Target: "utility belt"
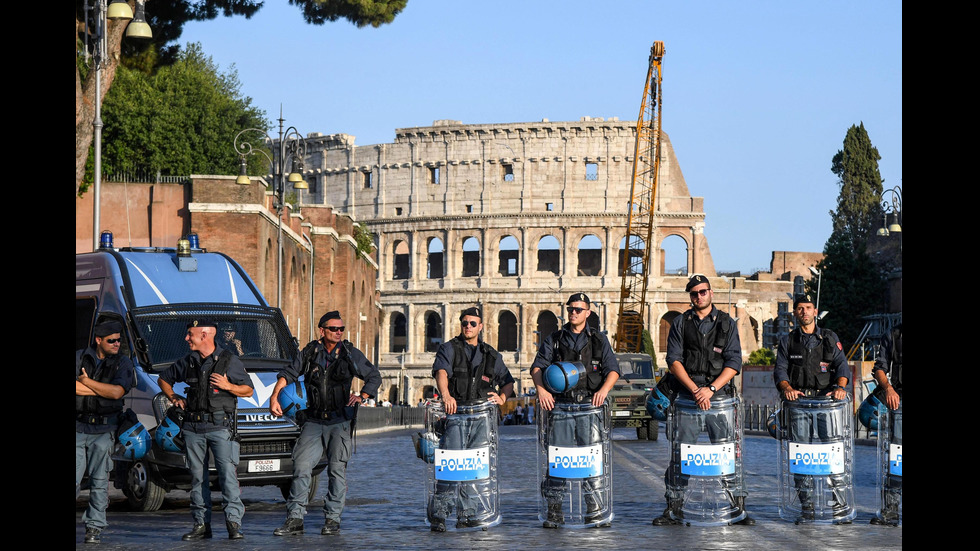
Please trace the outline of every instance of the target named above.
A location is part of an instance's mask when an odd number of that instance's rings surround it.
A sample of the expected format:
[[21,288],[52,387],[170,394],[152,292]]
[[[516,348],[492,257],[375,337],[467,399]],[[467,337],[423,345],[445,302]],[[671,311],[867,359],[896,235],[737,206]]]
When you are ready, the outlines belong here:
[[816,397],[828,395],[832,391],[833,387],[830,387],[826,389],[798,389],[802,394],[807,397]]
[[559,395],[556,399],[556,401],[564,403],[584,403],[591,402],[594,393],[583,389],[575,389],[577,390],[568,391]]
[[221,424],[230,419],[230,415],[223,411],[221,412],[185,412],[184,422],[209,422],[215,424]]
[[306,410],[306,418],[319,421],[333,421],[339,419],[346,420],[347,416],[345,410],[322,412],[318,411]]
[[76,420],[79,422],[92,425],[99,425],[118,424],[119,414],[114,414],[106,416],[86,413],[76,413]]

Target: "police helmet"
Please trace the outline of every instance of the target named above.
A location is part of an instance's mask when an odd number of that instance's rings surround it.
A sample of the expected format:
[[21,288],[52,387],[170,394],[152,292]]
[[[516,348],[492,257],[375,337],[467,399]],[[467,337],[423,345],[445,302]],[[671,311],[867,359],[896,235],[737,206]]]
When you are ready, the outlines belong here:
[[164,418],[155,430],[154,439],[158,446],[167,451],[174,452],[181,452],[186,448],[184,438],[181,432],[184,416],[184,410],[176,406],[173,406],[168,409]]
[[781,429],[779,421],[780,415],[781,410],[777,409],[770,414],[766,422],[766,426],[770,435],[774,438],[778,440],[780,439],[780,429]]
[[667,421],[667,411],[670,406],[670,401],[658,387],[655,387],[650,394],[648,394],[646,401],[646,410],[653,418],[659,421]]
[[308,402],[307,397],[303,383],[297,382],[285,386],[279,393],[278,400],[284,416],[295,419],[299,411],[304,410],[308,407]]
[[584,371],[583,365],[578,362],[558,362],[547,367],[544,372],[543,382],[545,386],[550,392],[559,394],[567,391],[575,387]]
[[120,425],[118,432],[116,444],[113,455],[124,457],[125,459],[136,460],[142,459],[149,450],[152,443],[152,438],[142,423],[137,420],[134,413],[131,419],[127,417]]
[[861,404],[858,410],[858,416],[862,425],[869,429],[874,431],[878,430],[879,424],[879,416],[883,407],[882,402],[871,392]]

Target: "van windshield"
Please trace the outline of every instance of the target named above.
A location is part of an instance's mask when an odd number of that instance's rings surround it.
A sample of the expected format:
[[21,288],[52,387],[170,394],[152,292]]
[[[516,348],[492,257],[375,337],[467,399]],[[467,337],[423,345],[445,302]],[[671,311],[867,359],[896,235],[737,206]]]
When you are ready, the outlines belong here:
[[278,309],[251,305],[205,305],[194,303],[139,308],[131,311],[140,342],[137,346],[138,352],[148,357],[150,365],[156,368],[166,368],[175,361],[187,355],[189,351],[185,338],[188,321],[198,318],[209,318],[217,323],[216,345],[246,360],[276,360],[274,368],[278,368],[283,361],[291,361],[297,353],[295,342],[290,334]]
[[618,362],[622,373],[622,377],[628,380],[637,379],[653,379],[652,364],[652,360],[648,360],[619,358]]

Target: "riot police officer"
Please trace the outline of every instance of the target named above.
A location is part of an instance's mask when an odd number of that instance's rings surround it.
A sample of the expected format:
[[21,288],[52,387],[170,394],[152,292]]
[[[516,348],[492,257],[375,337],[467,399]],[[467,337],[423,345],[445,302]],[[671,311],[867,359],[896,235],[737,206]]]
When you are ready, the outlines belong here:
[[99,543],[102,531],[107,525],[105,512],[108,504],[108,474],[110,470],[113,440],[123,408],[123,397],[135,384],[133,362],[124,354],[120,354],[122,325],[113,321],[98,323],[94,329],[94,345],[76,352],[76,494],[84,474],[88,476],[90,492],[88,505],[81,519],[86,524],[85,543]]
[[[794,297],[794,315],[797,323],[791,334],[780,338],[773,375],[775,384],[783,399],[783,411],[787,411],[786,403],[795,401],[801,398],[826,397],[836,401],[846,400],[848,395],[846,390],[851,374],[839,339],[834,332],[817,326],[817,313],[811,294],[799,294]],[[838,429],[833,421],[824,414],[818,413],[813,415],[803,415],[790,419],[787,427],[789,441],[831,441]],[[833,496],[833,515],[843,523],[848,523],[853,515],[853,510],[846,497],[847,482],[844,475],[836,474],[827,477]],[[812,520],[814,515],[814,475],[794,474],[793,478],[802,513],[799,520],[806,521]]]
[[[598,420],[597,416],[582,416],[555,418],[555,403],[590,403],[597,408],[603,406],[607,395],[622,374],[607,337],[588,324],[591,302],[586,293],[574,293],[565,303],[569,321],[559,330],[544,338],[530,370],[539,403],[543,411],[538,415],[550,415],[552,431],[545,438],[551,440],[545,445],[560,446],[580,446],[593,444],[597,435],[608,434],[610,426],[593,426]],[[545,386],[542,372],[551,365],[561,361],[582,362],[585,372],[575,387],[554,396]],[[544,528],[559,528],[564,522],[563,506],[565,487],[565,479],[548,476],[543,481],[541,491],[547,507],[546,519],[543,523]],[[609,503],[605,503],[597,486],[599,482],[592,477],[584,480],[582,484],[587,510],[584,520],[586,525],[602,519],[603,511],[609,511]]]
[[[902,324],[899,324],[885,336],[873,369],[873,375],[878,387],[876,391],[883,397],[882,401],[890,411],[899,411],[902,407],[902,332]],[[890,525],[897,525],[900,519],[898,507],[901,502],[902,490],[902,478],[889,473],[885,479],[885,488],[883,488],[883,506],[881,511],[871,519],[871,524]],[[891,444],[902,445],[902,428],[900,416],[889,424],[889,436]]]
[[[466,406],[474,406],[490,401],[500,407],[513,392],[514,381],[500,354],[480,338],[483,329],[482,312],[476,306],[462,310],[460,317],[461,331],[458,336],[439,346],[432,369],[439,395],[442,399],[446,416],[441,449],[470,450],[490,445],[492,428],[489,423],[496,424],[499,414],[496,408],[489,411],[490,415],[463,415],[456,412],[461,408],[471,410]],[[491,485],[468,481],[454,482],[438,481],[429,506],[430,530],[438,532],[446,531],[445,519],[453,507],[453,490],[459,490],[459,505],[457,515],[457,528],[473,528],[487,525],[500,515],[494,506],[486,507],[480,504],[495,502],[495,496],[480,495],[486,491],[492,491]]]
[[[158,379],[160,389],[171,403],[186,411],[181,431],[186,445],[186,454],[191,476],[192,488],[190,493],[191,509],[194,525],[191,531],[183,535],[182,540],[198,540],[211,538],[211,494],[208,482],[208,452],[213,457],[224,501],[224,511],[229,539],[244,539],[241,525],[244,511],[237,474],[239,451],[236,431],[237,423],[237,402],[239,397],[250,398],[254,391],[252,382],[241,361],[235,354],[216,345],[215,338],[217,327],[213,319],[199,318],[188,323],[185,338],[191,353],[170,366]],[[173,390],[173,384],[187,382],[187,398],[178,397]]]
[[[346,470],[352,451],[352,422],[356,417],[356,406],[376,395],[381,384],[380,372],[362,353],[343,337],[345,326],[339,311],[330,311],[323,315],[318,322],[320,338],[309,343],[294,363],[280,372],[270,400],[270,412],[279,417],[284,413],[279,402],[279,392],[287,385],[303,377],[307,394],[308,408],[299,414],[302,424],[302,432],[294,447],[292,456],[294,471],[287,507],[287,520],[273,532],[278,536],[302,534],[313,469],[325,452],[328,458],[327,477],[327,492],[324,502],[325,523],[321,531],[322,535],[338,535],[347,491]],[[355,377],[365,381],[360,393],[351,393],[352,382]]]
[[[697,404],[697,408],[706,412],[719,407],[719,401],[737,396],[734,379],[741,371],[742,354],[737,325],[731,316],[713,306],[713,292],[707,277],[698,274],[691,277],[686,286],[693,307],[673,319],[668,336],[666,361],[672,377],[671,383],[678,396]],[[735,429],[728,417],[721,413],[699,416],[674,416],[679,425],[674,444],[696,442],[703,421],[711,442],[734,441]],[[667,504],[663,515],[653,520],[653,525],[668,525],[681,523],[685,489],[689,476],[682,473],[673,453],[664,476]],[[722,479],[734,518],[743,517],[745,496],[740,468]],[[755,521],[746,515],[735,524],[754,525]]]

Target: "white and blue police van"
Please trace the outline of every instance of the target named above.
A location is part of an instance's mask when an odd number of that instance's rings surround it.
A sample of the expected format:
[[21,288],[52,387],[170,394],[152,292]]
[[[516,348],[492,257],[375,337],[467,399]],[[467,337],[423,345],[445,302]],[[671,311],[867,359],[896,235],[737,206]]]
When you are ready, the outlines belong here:
[[[111,234],[104,232],[98,251],[76,255],[76,351],[93,343],[93,326],[108,319],[124,324],[120,353],[129,354],[136,367],[136,386],[125,396],[125,406],[134,410],[142,423],[152,434],[164,417],[169,406],[157,383],[159,374],[190,352],[184,338],[188,321],[198,317],[209,317],[219,324],[215,343],[239,355],[254,385],[253,397],[238,399],[237,432],[240,443],[239,481],[242,486],[277,485],[287,497],[293,473],[291,452],[301,430],[293,419],[271,416],[268,403],[280,369],[299,355],[298,346],[279,308],[270,307],[245,270],[227,255],[202,249],[193,233],[176,248],[113,248]],[[149,511],[158,510],[169,490],[190,490],[190,477],[184,452],[165,451],[154,442],[151,450],[137,462],[114,457],[113,483],[123,490],[134,510]],[[319,474],[327,464],[323,458],[314,471],[311,493],[316,491]],[[186,383],[177,383],[176,393],[186,397]],[[216,489],[217,478],[212,459],[210,479]],[[234,343],[221,342],[232,334],[227,329],[234,330]]]

